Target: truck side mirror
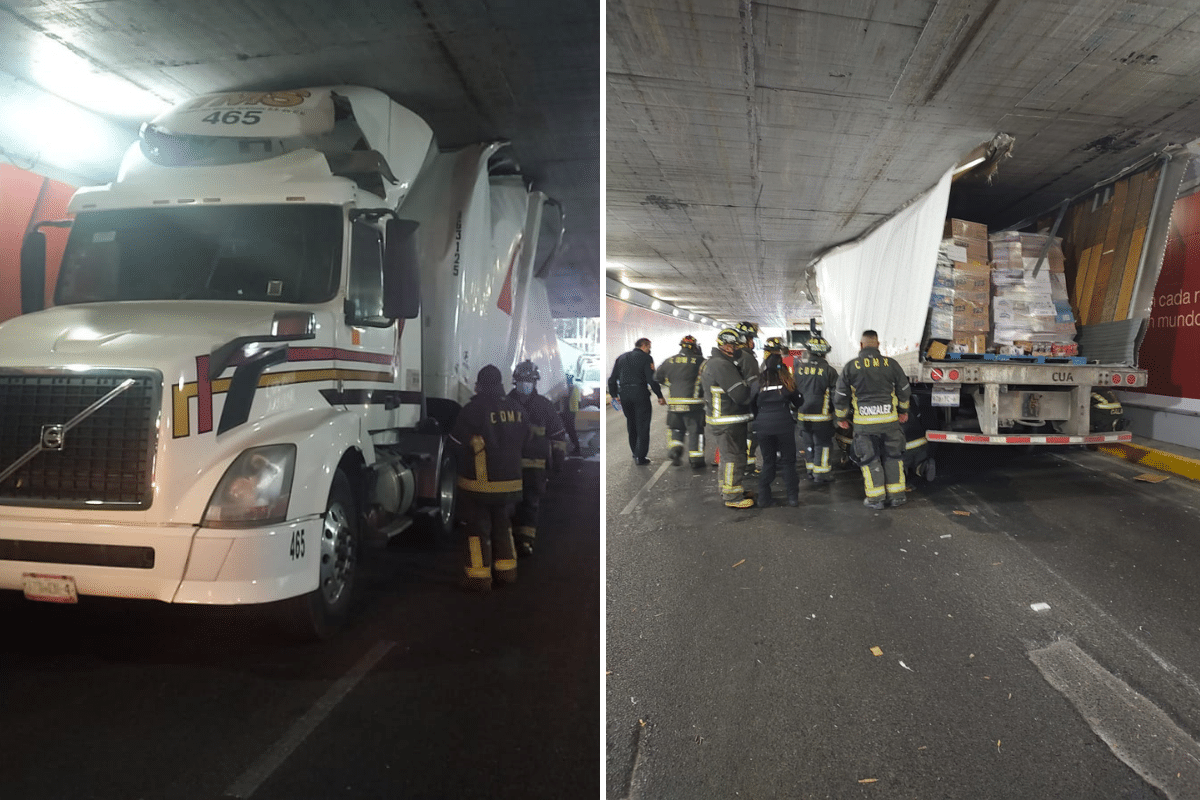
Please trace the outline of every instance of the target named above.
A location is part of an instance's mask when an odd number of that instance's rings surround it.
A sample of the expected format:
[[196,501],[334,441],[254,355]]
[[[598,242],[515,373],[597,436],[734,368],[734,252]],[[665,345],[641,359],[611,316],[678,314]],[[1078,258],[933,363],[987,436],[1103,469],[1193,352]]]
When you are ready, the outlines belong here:
[[420,308],[420,292],[419,263],[416,232],[419,222],[399,219],[393,217],[387,221],[383,276],[383,310],[385,316],[395,319],[412,319],[418,316]]
[[47,246],[45,234],[36,228],[25,236],[20,253],[20,272],[21,306],[22,313],[29,313],[42,310],[45,306],[46,257]]

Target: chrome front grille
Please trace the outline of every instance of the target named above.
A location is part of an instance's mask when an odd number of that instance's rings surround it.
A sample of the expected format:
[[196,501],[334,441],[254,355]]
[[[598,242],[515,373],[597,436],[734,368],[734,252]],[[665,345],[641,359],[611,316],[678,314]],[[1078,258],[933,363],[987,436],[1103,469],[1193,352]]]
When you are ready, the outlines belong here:
[[[151,505],[158,422],[162,390],[162,373],[150,370],[32,370],[0,369],[0,474],[35,448],[46,447],[0,482],[0,504],[47,507],[144,509]],[[47,431],[55,426],[64,426],[129,378],[134,384],[64,432]]]

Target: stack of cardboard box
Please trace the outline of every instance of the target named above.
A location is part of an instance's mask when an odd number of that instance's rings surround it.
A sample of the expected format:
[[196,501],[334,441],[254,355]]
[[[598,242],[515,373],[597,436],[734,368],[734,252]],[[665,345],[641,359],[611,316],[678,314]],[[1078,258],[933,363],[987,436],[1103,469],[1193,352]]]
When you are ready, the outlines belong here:
[[992,302],[993,341],[999,353],[1022,355],[1071,356],[1079,354],[1075,340],[1076,330],[1068,299],[1061,242],[1057,237],[1047,245],[1048,235],[1011,232],[999,232],[989,237],[993,267],[992,280],[995,290]]
[[946,223],[942,249],[951,265],[951,275],[953,283],[953,325],[950,348],[952,352],[981,354],[989,351],[991,274],[988,262],[988,236],[985,224],[950,218]]

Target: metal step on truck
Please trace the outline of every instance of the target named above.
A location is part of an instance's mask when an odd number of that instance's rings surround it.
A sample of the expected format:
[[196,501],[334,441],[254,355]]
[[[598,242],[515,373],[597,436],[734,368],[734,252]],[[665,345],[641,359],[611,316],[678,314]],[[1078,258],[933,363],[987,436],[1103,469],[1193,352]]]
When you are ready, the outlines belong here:
[[[544,213],[553,228],[554,201],[529,188],[501,142],[442,152],[426,122],[376,89],[337,86],[199,96],[145,124],[111,184],[76,191],[66,221],[43,221],[27,237],[21,256],[23,314],[0,325],[0,586],[35,600],[70,603],[87,594],[194,604],[274,604],[305,635],[328,637],[346,620],[366,534],[386,539],[419,522],[445,533],[454,525],[455,466],[446,436],[481,367],[491,362],[510,380],[513,366],[527,357],[538,364],[551,399],[566,389],[544,283],[537,253]],[[47,235],[65,237],[61,266],[47,298]]]

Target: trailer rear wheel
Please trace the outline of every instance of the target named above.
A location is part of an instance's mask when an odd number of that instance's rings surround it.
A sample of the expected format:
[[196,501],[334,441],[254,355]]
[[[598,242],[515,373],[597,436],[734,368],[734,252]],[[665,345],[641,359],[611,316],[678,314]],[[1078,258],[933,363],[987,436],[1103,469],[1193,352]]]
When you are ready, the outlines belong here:
[[447,448],[443,452],[439,463],[435,497],[425,499],[431,508],[428,514],[420,519],[421,538],[427,546],[438,549],[449,543],[454,532],[457,488],[457,471],[456,460],[452,451]]
[[286,601],[289,626],[298,637],[309,640],[321,640],[330,638],[342,628],[348,619],[360,553],[360,538],[356,505],[349,478],[339,469],[334,475],[317,545],[318,571],[318,586],[313,592]]

